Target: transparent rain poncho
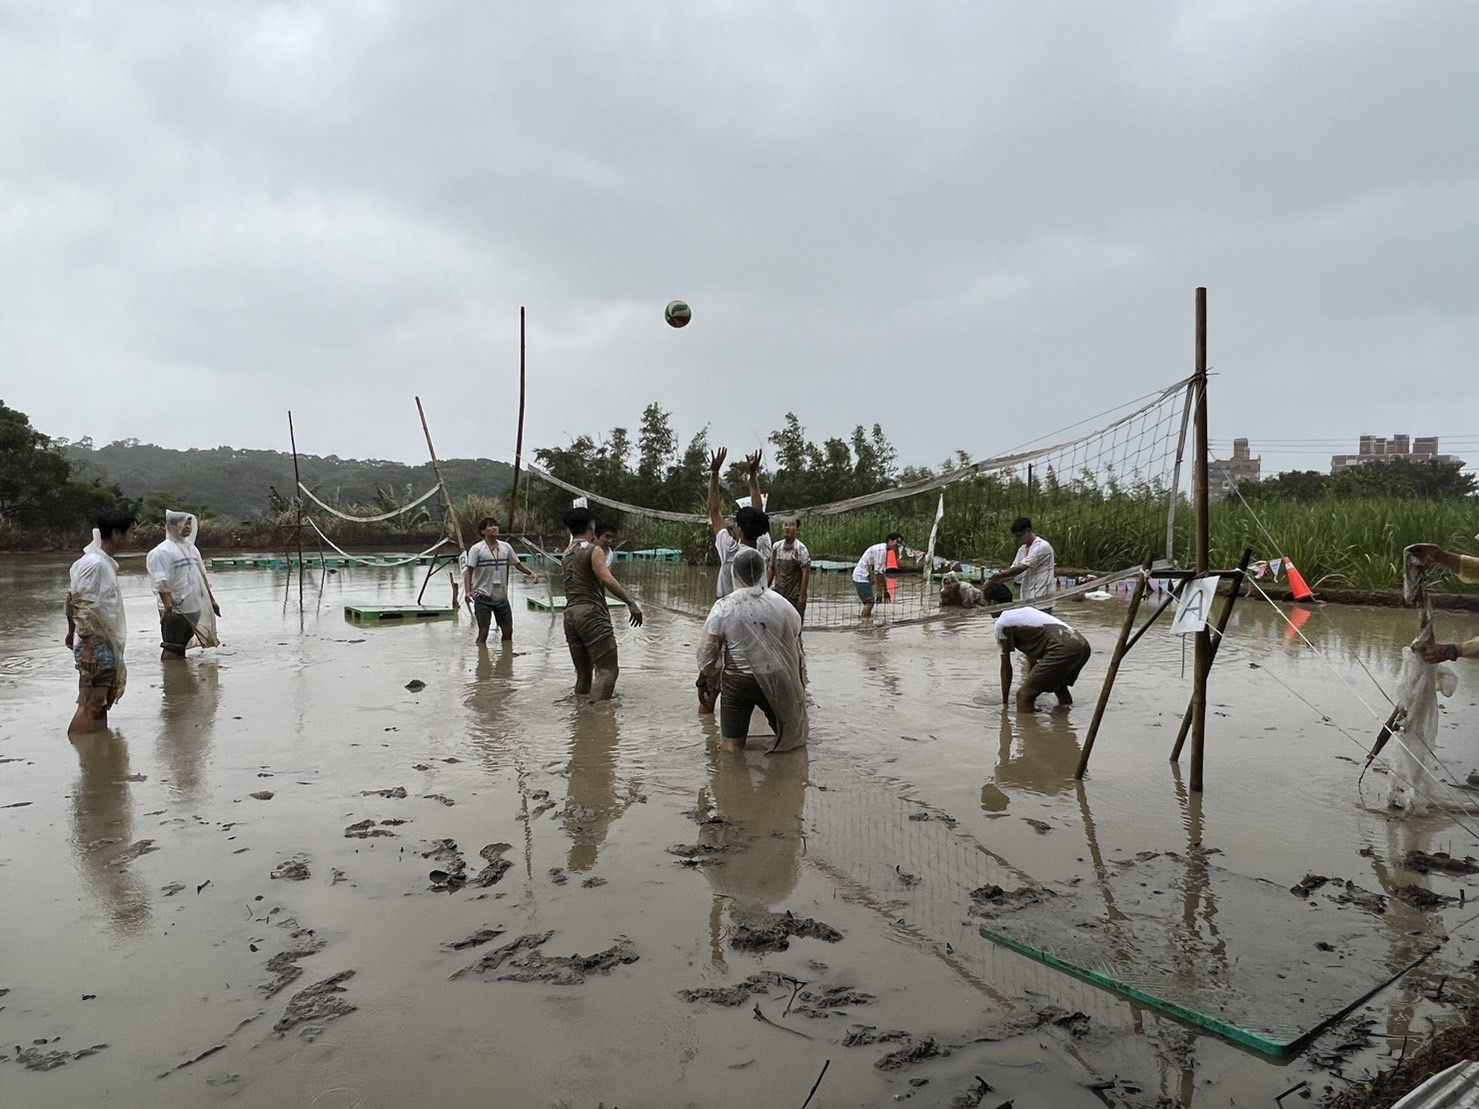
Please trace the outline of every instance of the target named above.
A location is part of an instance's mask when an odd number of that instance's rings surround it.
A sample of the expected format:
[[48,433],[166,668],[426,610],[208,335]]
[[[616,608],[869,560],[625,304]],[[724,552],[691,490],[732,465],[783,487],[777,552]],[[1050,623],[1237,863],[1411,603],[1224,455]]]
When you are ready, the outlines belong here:
[[160,612],[164,611],[163,592],[171,593],[176,611],[190,619],[194,628],[193,642],[203,647],[218,646],[215,617],[207,584],[203,559],[197,548],[198,519],[191,513],[168,510],[165,519],[166,538],[149,552],[146,563]]
[[705,623],[705,636],[699,650],[699,665],[705,673],[713,673],[722,665],[727,672],[754,677],[777,720],[777,737],[767,754],[791,750],[804,744],[808,736],[807,704],[803,678],[801,637],[802,621],[794,606],[764,584],[766,566],[764,557],[755,549],[745,548],[736,555],[733,565],[735,590],[715,603]]
[[1393,777],[1389,801],[1390,807],[1416,813],[1424,811],[1436,790],[1439,770],[1438,759],[1433,746],[1439,730],[1440,717],[1438,694],[1451,698],[1457,687],[1457,674],[1447,664],[1428,664],[1421,653],[1435,642],[1430,599],[1427,595],[1424,566],[1408,551],[1404,561],[1404,601],[1421,607],[1421,620],[1418,634],[1405,651],[1395,697],[1396,714],[1393,732],[1402,742],[1393,760]]
[[116,661],[115,699],[121,697],[126,683],[124,656],[127,632],[126,617],[122,595],[117,576],[117,562],[103,549],[101,533],[94,528],[91,541],[83,552],[83,557],[73,564],[69,573],[69,599],[77,632],[82,637],[92,636],[102,640],[110,647]]

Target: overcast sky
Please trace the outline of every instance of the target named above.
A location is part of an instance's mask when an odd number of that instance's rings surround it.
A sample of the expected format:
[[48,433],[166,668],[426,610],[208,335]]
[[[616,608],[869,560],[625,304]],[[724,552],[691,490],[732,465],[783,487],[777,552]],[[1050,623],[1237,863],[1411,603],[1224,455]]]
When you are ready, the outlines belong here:
[[[510,457],[516,422],[519,305],[528,305],[529,448],[636,422],[646,401],[663,403],[683,440],[707,423],[714,441],[750,449],[793,409],[817,438],[880,421],[905,462],[935,464],[955,446],[985,457],[1180,378],[1192,369],[1194,286],[1209,286],[1213,441],[1246,434],[1273,467],[1327,467],[1332,446],[1307,442],[1281,454],[1259,441],[1354,441],[1359,433],[1467,434],[1479,464],[1479,77],[1479,6],[1467,2],[933,3],[252,3],[0,2],[0,396],[52,435],[285,449],[289,405],[307,453],[423,460],[412,395],[421,393],[442,455]],[[662,307],[676,296],[692,303],[692,326],[668,329]]]

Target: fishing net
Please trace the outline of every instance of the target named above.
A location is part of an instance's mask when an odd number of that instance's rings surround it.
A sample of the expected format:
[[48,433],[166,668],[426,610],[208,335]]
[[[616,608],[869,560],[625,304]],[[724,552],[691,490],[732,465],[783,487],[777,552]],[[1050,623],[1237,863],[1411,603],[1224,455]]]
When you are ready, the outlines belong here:
[[[1148,557],[1173,565],[1190,541],[1190,511],[1179,513],[1191,383],[1184,380],[1062,430],[1049,445],[1032,445],[976,462],[961,454],[959,464],[934,476],[847,499],[812,505],[767,504],[776,541],[786,520],[795,519],[812,558],[805,627],[818,630],[921,621],[947,614],[940,606],[940,576],[949,569],[978,584],[996,570],[1010,567],[1018,547],[1010,526],[1024,515],[1057,552],[1051,592],[1033,599],[1038,604],[1128,581]],[[704,505],[706,474],[694,474],[693,511],[648,507],[623,501],[539,467],[528,467],[520,498],[522,524],[527,529],[558,535],[560,517],[576,498],[621,530],[616,572],[636,582],[647,600],[702,618],[714,603],[718,556]],[[896,531],[906,538],[867,618],[852,574],[863,551]],[[745,491],[724,487],[724,497],[731,521]],[[1013,603],[1020,603],[1020,583],[1015,583]]]

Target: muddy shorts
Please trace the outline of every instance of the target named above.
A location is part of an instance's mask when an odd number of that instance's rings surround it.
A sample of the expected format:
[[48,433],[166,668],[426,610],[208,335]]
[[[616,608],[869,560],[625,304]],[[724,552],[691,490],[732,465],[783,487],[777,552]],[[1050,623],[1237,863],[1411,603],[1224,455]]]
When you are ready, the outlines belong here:
[[564,615],[564,630],[571,657],[577,668],[587,665],[598,666],[615,661],[617,646],[609,610],[590,604],[582,603],[566,609]]
[[162,613],[160,617],[161,635],[161,647],[164,652],[173,656],[182,657],[186,654],[186,647],[194,635],[195,626],[199,621],[200,613],[183,613],[176,611],[171,613]]
[[112,645],[105,642],[98,642],[95,647],[95,663],[91,667],[83,663],[84,643],[78,642],[74,648],[74,660],[79,676],[79,695],[84,695],[92,689],[111,690],[117,683],[117,659]]
[[496,600],[477,593],[474,597],[474,614],[480,629],[486,629],[491,621],[495,620],[500,629],[512,628],[512,608],[507,598]]
[[778,722],[758,682],[753,676],[726,669],[722,677],[719,707],[720,734],[726,739],[741,739],[747,737],[754,709],[759,708],[778,736],[780,731]]
[[860,582],[854,581],[853,584],[859,598],[865,604],[871,604],[875,602],[876,597],[874,588],[872,582]]
[[1089,644],[1080,634],[1068,627],[1051,627],[1044,629],[1047,648],[1034,663],[1022,682],[1022,688],[1037,693],[1045,693],[1072,686],[1092,653]]

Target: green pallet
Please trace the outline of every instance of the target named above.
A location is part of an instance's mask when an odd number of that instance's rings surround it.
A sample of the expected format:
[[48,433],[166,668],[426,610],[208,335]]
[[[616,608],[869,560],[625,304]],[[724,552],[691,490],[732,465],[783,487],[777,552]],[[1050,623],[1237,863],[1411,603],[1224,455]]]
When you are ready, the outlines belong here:
[[[566,598],[562,595],[557,595],[551,597],[528,596],[527,601],[528,608],[543,611],[563,611],[567,606]],[[625,603],[616,599],[607,597],[607,608],[622,608],[626,607]]]
[[457,609],[412,605],[345,605],[345,618],[355,623],[409,623],[453,619],[457,614]]

